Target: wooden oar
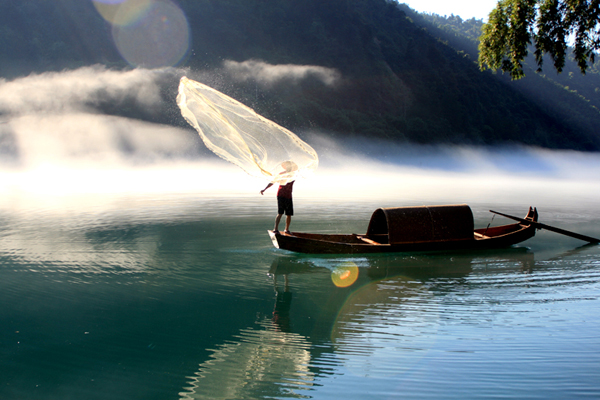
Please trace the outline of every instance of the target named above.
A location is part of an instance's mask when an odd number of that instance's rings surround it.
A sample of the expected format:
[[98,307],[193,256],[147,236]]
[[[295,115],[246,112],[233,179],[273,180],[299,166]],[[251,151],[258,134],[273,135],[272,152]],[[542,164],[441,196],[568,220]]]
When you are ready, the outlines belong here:
[[592,243],[599,243],[600,239],[598,239],[591,237],[572,232],[533,221],[509,215],[491,210],[488,211],[526,224],[532,225],[539,229],[544,229],[575,238]]

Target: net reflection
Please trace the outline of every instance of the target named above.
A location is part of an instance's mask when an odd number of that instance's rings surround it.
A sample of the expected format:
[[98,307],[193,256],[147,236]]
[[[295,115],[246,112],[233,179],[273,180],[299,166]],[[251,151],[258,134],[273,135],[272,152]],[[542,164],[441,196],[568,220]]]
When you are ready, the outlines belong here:
[[300,390],[309,390],[314,383],[315,372],[311,371],[311,363],[310,344],[304,336],[282,330],[281,319],[263,319],[253,327],[241,330],[234,340],[225,343],[213,349],[209,360],[201,364],[198,371],[189,378],[189,384],[180,395],[182,399],[247,399],[270,398],[306,398],[300,394]]

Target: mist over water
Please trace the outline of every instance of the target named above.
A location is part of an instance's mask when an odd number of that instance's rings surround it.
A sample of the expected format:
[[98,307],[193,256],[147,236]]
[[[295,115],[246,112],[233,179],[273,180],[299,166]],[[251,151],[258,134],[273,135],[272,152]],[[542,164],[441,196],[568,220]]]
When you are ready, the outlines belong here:
[[[3,192],[19,190],[26,192],[55,194],[109,192],[196,193],[200,195],[223,193],[252,194],[263,184],[208,152],[193,130],[115,115],[103,114],[101,104],[120,103],[129,98],[140,110],[150,114],[157,109],[173,106],[176,87],[171,87],[184,72],[177,70],[149,70],[115,71],[93,67],[59,73],[49,73],[0,82],[0,167],[4,178],[0,186]],[[337,142],[317,132],[297,132],[317,150],[322,165],[312,179],[299,182],[296,196],[343,199],[379,198],[386,203],[407,204],[447,201],[462,202],[491,200],[502,201],[534,201],[538,198],[545,202],[596,201],[600,166],[600,155],[519,147],[492,149],[463,146],[422,146],[363,140]],[[173,113],[174,124],[181,124],[181,116]]]

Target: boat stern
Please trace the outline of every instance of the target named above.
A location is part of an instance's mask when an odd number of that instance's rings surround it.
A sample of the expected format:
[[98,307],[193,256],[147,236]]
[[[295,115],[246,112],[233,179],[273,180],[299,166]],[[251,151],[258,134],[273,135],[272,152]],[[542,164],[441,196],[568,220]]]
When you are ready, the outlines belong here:
[[268,230],[268,233],[270,237],[275,248],[280,248],[279,245],[277,237],[277,235],[274,231],[270,230]]

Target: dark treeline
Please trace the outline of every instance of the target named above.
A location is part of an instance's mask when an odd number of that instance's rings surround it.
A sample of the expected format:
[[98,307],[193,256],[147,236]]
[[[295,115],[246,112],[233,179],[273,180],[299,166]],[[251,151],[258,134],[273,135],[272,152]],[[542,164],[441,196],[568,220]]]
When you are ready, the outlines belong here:
[[[521,143],[551,148],[600,150],[600,141],[594,129],[600,120],[596,102],[598,90],[585,83],[589,76],[582,77],[568,70],[564,74],[571,84],[540,76],[528,87],[488,72],[480,72],[476,64],[476,39],[480,22],[458,20],[454,17],[426,19],[404,6],[389,0],[179,0],[179,4],[188,18],[192,34],[192,48],[181,66],[221,78],[216,87],[284,126],[298,132],[311,129],[330,132],[339,137],[368,137],[420,143],[459,143],[487,145]],[[38,72],[71,68],[98,63],[117,68],[127,68],[113,45],[110,25],[103,20],[89,1],[69,0],[32,0],[25,2],[2,2],[0,6],[0,74],[7,78]],[[343,78],[332,88],[315,79],[307,79],[296,84],[286,83],[265,87],[251,81],[241,82],[229,80],[222,67],[224,60],[238,61],[261,60],[270,64],[316,65],[336,69]],[[173,112],[167,112],[163,122],[182,124]]]

